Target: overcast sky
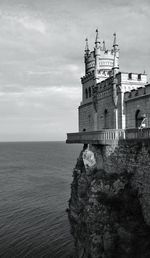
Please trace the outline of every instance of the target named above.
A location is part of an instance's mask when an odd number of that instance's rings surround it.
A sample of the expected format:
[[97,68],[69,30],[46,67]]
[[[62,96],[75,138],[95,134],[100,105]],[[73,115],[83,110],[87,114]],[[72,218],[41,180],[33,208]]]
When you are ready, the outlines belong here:
[[145,70],[150,76],[150,0],[137,1],[123,0],[9,0],[0,0],[0,141],[37,140],[65,140],[66,136],[66,132],[73,132],[78,130],[77,108],[81,100],[81,89],[80,78],[84,73],[84,65],[83,58],[85,42],[85,37],[89,38],[90,49],[94,49],[95,29],[99,27],[100,37],[101,40],[105,39],[107,48],[112,48],[113,34],[116,31],[120,50],[120,71],[141,72]]

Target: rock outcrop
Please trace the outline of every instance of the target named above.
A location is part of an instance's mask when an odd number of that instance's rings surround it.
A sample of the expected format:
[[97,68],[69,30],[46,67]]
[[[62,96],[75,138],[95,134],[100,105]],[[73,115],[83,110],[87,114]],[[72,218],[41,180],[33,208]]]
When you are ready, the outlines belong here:
[[81,152],[73,173],[73,181],[71,187],[71,197],[69,201],[68,217],[70,222],[71,232],[73,236],[75,245],[75,257],[80,258],[150,258],[150,153],[148,144],[121,142],[119,146],[113,149],[108,148],[103,151],[102,146],[90,146],[90,150],[93,152],[96,162],[91,165],[85,165],[84,159],[86,146]]

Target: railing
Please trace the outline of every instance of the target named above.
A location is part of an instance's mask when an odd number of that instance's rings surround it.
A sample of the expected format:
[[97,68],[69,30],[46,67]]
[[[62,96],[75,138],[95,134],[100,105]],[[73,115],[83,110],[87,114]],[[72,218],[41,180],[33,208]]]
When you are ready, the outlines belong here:
[[87,132],[71,133],[67,134],[67,143],[86,143],[101,144],[108,145],[113,143],[114,142],[119,140],[120,139],[124,139],[125,137],[125,131],[122,129],[114,130],[116,129],[107,129],[105,130],[97,131]]
[[146,128],[140,129],[135,128],[131,129],[126,129],[125,132],[125,138],[128,139],[146,139],[150,138],[150,128]]
[[132,140],[136,139],[138,140],[147,139],[149,138],[150,140],[150,128],[146,128],[142,129],[132,128],[134,129],[127,129],[125,130],[121,129],[115,130],[117,129],[108,129],[97,131],[88,132],[70,133],[67,134],[67,143],[77,143],[94,144],[111,145],[118,142],[119,140],[123,139]]

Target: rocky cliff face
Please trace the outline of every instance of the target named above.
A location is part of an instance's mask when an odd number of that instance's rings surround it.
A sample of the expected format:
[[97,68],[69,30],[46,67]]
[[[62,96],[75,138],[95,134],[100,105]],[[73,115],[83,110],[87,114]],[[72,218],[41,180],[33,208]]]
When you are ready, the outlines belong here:
[[75,246],[75,257],[80,258],[137,258],[150,258],[150,162],[149,145],[137,144],[124,142],[114,149],[108,148],[102,149],[102,146],[90,146],[90,150],[94,154],[95,162],[88,166],[85,161],[86,157],[86,152],[85,148],[81,152],[73,173],[73,181],[71,187],[71,196],[69,203],[68,215],[71,228],[71,232],[74,238]]

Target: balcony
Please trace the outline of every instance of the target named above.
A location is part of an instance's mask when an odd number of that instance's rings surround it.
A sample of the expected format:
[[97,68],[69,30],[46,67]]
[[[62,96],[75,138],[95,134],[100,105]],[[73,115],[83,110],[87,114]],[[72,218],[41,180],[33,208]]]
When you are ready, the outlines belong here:
[[142,129],[133,128],[131,129],[127,129],[125,130],[121,129],[115,130],[117,129],[108,129],[97,131],[88,132],[70,133],[67,134],[67,138],[66,143],[74,143],[93,144],[108,145],[117,144],[119,140],[123,140],[124,139],[128,140],[145,141],[145,140],[150,142],[150,128],[146,128]]
[[117,130],[113,129],[104,129],[106,130],[88,132],[70,133],[67,134],[67,138],[66,143],[75,143],[92,144],[109,145],[111,145],[118,142],[121,139],[125,139],[125,131],[122,129]]

